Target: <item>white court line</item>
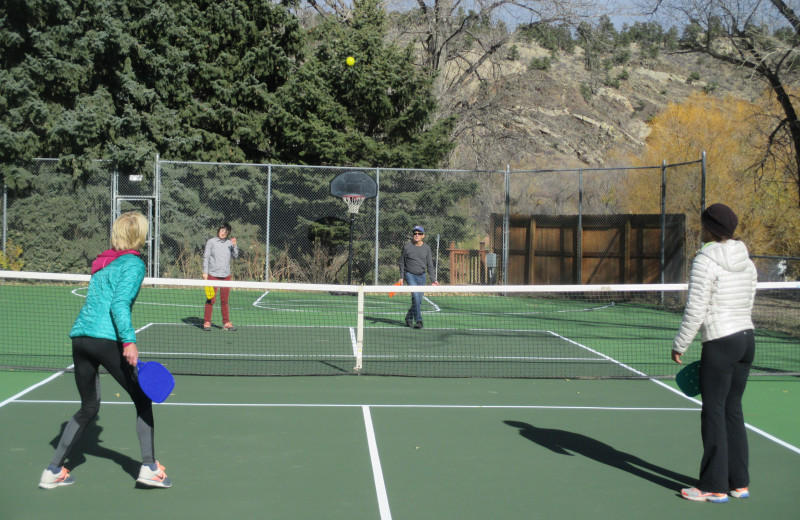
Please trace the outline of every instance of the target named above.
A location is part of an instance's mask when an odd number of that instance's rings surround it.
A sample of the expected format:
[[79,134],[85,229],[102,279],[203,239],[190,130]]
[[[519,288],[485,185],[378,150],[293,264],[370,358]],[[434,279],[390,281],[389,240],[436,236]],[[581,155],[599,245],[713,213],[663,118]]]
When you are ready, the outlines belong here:
[[[800,454],[800,448],[799,448],[756,427],[748,423],[744,423],[746,428],[796,453]],[[688,400],[702,406],[702,401],[686,395],[681,391],[666,384],[661,381],[653,379],[649,379],[652,381]]]
[[441,311],[440,307],[427,297],[423,295],[423,300],[428,302],[433,306],[434,310],[433,312],[439,312]]
[[552,331],[548,331],[548,333],[567,342],[577,346],[594,354],[605,360],[609,361],[622,367],[623,368],[641,376],[647,377],[647,374],[632,368],[617,360],[599,352],[587,346]]
[[373,476],[379,505],[380,517],[383,520],[391,520],[391,514],[383,475],[377,447],[377,444],[369,406],[362,406],[371,462],[373,471]]
[[[699,411],[695,408],[634,408],[612,407],[572,407],[529,405],[380,405],[374,404],[370,407],[386,407],[407,408],[411,407],[424,408],[478,408],[497,409],[501,408],[510,409],[554,409],[577,410],[604,410],[609,411],[616,410],[639,411]],[[363,407],[363,404],[245,404],[223,403],[173,403],[159,403],[154,406],[167,406],[242,407]],[[62,375],[63,371],[55,374],[11,397],[0,403],[0,408],[12,402],[36,404],[79,404],[79,401],[57,400],[23,400],[18,398]],[[800,448],[789,443],[745,422],[746,428],[763,437],[800,455]],[[686,396],[678,390],[656,379],[649,380],[698,405],[702,405],[701,401]],[[132,405],[132,403],[122,402],[104,402],[105,405]]]
[[[585,349],[639,375],[647,377],[647,374],[632,368],[608,356],[570,339],[553,332],[552,334],[563,339],[568,342]],[[800,448],[786,442],[745,422],[745,427],[758,434],[796,453],[800,454]],[[655,383],[701,406],[702,406],[702,401],[696,399],[685,395],[680,391],[654,378],[649,378],[650,381]]]
[[[651,412],[655,411],[672,412],[699,412],[700,408],[660,407],[603,407],[579,406],[525,405],[431,405],[409,404],[394,405],[382,404],[332,404],[310,403],[206,403],[164,402],[153,406],[199,407],[264,408],[351,408],[355,407],[388,408],[412,408],[429,409],[436,408],[459,409],[504,409],[557,410],[616,411],[640,411]],[[61,372],[0,403],[1,407],[11,402],[23,404],[81,404],[76,400],[33,400],[19,399],[17,398],[61,375]],[[745,422],[746,428],[761,436],[800,455],[800,448],[789,443]],[[702,404],[698,400],[685,396],[677,390],[657,380],[651,380],[697,404]],[[104,401],[103,405],[116,405],[133,406],[132,402],[112,402]]]
[[[59,377],[66,372],[60,371],[47,378],[40,382],[33,385],[13,396],[1,402],[0,403],[0,408],[11,402],[23,402],[18,400],[18,398],[28,393],[41,386],[42,386]],[[72,368],[72,365],[69,367],[67,368]]]
[[[552,410],[618,411],[664,411],[687,412],[699,412],[700,408],[650,407],[564,406],[554,405],[457,405],[417,404],[374,404],[352,403],[329,404],[321,403],[222,403],[200,402],[165,402],[163,403],[154,403],[155,406],[192,407],[266,408],[360,408],[367,407],[371,408],[426,409],[529,409]],[[30,404],[81,404],[76,400],[49,400],[17,399],[15,403]],[[110,402],[104,401],[102,405],[116,405],[133,406],[133,402],[123,401],[116,401]]]
[[[454,355],[396,355],[368,354],[363,356],[363,360],[422,360],[420,359],[439,361],[447,360],[472,361],[569,361],[600,363],[607,360],[596,358],[576,358],[533,356],[510,356],[470,357]],[[314,353],[304,354],[291,354],[285,353],[277,354],[243,353],[182,352],[166,351],[167,352],[141,350],[139,355],[160,356],[167,356],[171,358],[189,357],[239,359],[349,359],[352,354],[318,354]],[[353,339],[354,355],[357,355],[357,343]]]

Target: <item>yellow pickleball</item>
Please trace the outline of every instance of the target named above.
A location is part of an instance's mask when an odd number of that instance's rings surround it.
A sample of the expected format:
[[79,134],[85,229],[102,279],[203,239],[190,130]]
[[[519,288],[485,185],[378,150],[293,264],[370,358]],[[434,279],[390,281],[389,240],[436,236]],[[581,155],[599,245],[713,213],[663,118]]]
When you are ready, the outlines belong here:
[[346,58],[346,64],[349,66],[353,66],[355,63],[355,59],[351,56],[350,56]]

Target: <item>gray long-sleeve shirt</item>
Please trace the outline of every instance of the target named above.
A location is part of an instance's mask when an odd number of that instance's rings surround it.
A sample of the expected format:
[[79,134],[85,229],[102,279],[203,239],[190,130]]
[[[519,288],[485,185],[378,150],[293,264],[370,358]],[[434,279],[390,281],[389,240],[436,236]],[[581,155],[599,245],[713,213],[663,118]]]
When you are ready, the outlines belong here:
[[205,248],[203,260],[203,272],[217,278],[226,278],[231,273],[231,258],[238,258],[238,247],[232,243],[229,239],[221,239],[218,237],[213,237],[207,241]]
[[436,275],[430,246],[424,243],[420,246],[416,246],[410,242],[403,245],[400,257],[398,260],[398,265],[400,269],[400,277],[404,280],[406,272],[418,275],[423,274],[427,270],[432,282],[436,282]]

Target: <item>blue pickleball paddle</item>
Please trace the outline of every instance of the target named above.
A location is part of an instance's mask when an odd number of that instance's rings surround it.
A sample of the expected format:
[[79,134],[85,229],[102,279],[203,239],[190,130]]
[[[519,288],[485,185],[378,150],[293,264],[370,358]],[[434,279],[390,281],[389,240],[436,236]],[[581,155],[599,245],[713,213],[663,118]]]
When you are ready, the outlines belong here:
[[137,363],[139,385],[147,396],[154,402],[159,403],[164,402],[169,396],[174,388],[175,384],[174,378],[167,368],[160,363],[155,361],[141,362]]

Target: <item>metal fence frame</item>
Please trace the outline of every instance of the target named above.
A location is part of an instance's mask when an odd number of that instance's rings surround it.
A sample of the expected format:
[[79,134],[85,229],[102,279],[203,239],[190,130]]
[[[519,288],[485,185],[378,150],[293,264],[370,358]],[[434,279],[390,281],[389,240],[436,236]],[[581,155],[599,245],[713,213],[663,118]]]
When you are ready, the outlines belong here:
[[[360,170],[373,175],[378,186],[378,191],[374,205],[374,225],[373,284],[379,284],[379,255],[381,240],[382,176],[415,174],[419,176],[449,174],[473,180],[488,175],[503,175],[503,235],[501,251],[501,284],[508,285],[509,245],[509,221],[512,211],[512,180],[519,179],[522,183],[527,176],[553,175],[562,178],[577,176],[577,229],[579,246],[583,231],[582,220],[585,209],[584,177],[588,172],[599,175],[613,176],[614,172],[638,170],[661,170],[660,198],[661,230],[660,258],[661,264],[661,282],[664,282],[664,244],[668,173],[671,168],[698,165],[701,184],[699,208],[701,212],[705,205],[706,156],[704,151],[698,160],[668,165],[665,159],[660,166],[634,167],[525,170],[511,170],[509,166],[501,170],[472,171],[458,170],[417,170],[382,168],[328,167],[267,164],[262,165],[179,161],[168,161],[156,156],[153,176],[149,179],[141,175],[123,175],[117,171],[111,172],[109,183],[111,213],[108,226],[121,211],[124,203],[142,203],[147,205],[152,226],[148,248],[150,276],[157,277],[162,276],[162,204],[164,195],[162,191],[164,168],[175,165],[186,168],[258,168],[266,170],[266,212],[264,254],[264,279],[269,279],[271,263],[271,232],[273,228],[273,186],[275,169],[286,171],[301,168],[305,171],[341,172],[348,170]],[[5,255],[8,236],[8,209],[9,189],[4,183],[2,210],[2,247]],[[150,184],[146,187],[139,187],[127,194],[123,188],[137,182]],[[437,243],[436,252],[437,270],[439,247]]]

